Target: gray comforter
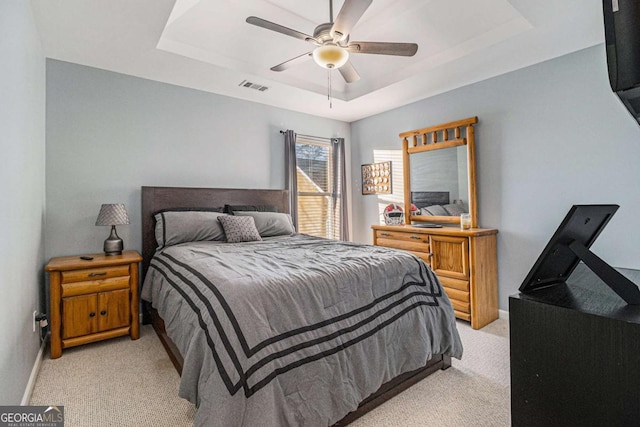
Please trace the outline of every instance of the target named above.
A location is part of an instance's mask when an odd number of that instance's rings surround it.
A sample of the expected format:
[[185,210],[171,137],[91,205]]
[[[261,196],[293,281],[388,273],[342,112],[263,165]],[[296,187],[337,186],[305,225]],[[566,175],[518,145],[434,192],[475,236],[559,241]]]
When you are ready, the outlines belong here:
[[167,247],[155,254],[145,280],[141,297],[153,304],[165,322],[167,332],[185,358],[179,394],[197,405],[195,424],[199,426],[328,426],[341,419],[384,383],[402,373],[419,368],[434,354],[447,354],[460,359],[462,350],[451,305],[435,276],[421,260],[406,252],[380,247],[295,235],[248,243],[198,242]]

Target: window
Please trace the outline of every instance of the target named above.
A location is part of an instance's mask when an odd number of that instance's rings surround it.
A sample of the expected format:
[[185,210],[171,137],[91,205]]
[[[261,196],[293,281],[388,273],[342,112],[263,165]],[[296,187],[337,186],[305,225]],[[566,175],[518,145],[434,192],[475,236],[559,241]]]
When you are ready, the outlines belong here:
[[308,139],[298,136],[296,142],[298,213],[298,232],[331,239],[340,239],[340,211],[341,195],[339,194],[340,182],[334,182],[338,176],[335,172],[333,145],[330,141],[319,141]]
[[375,163],[390,161],[392,169],[391,171],[392,179],[392,194],[383,194],[377,195],[378,201],[379,224],[385,224],[385,221],[383,213],[387,205],[392,204],[396,204],[404,209],[404,184],[403,165],[402,150],[381,150],[375,149],[373,153]]

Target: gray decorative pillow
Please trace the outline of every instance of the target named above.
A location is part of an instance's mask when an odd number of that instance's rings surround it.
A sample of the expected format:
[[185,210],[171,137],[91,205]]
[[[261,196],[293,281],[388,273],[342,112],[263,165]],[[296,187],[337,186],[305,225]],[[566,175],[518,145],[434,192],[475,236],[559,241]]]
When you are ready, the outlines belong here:
[[468,212],[465,208],[463,204],[459,204],[453,203],[455,204],[448,204],[443,206],[444,210],[449,214],[447,215],[456,216],[460,216],[460,214]]
[[262,240],[255,224],[254,218],[250,216],[235,216],[228,215],[219,217],[219,220],[224,230],[226,237],[228,243],[233,243],[257,241]]
[[217,217],[228,215],[219,212],[199,211],[164,211],[156,214],[155,236],[158,247],[160,248],[186,242],[205,241],[225,241],[225,234]]
[[422,208],[422,214],[424,215],[439,216],[449,216],[448,212],[440,205],[433,205],[428,207]]
[[240,216],[249,216],[254,217],[255,225],[261,237],[269,237],[285,235],[290,235],[296,232],[290,215],[285,213],[267,212],[235,211],[233,215]]

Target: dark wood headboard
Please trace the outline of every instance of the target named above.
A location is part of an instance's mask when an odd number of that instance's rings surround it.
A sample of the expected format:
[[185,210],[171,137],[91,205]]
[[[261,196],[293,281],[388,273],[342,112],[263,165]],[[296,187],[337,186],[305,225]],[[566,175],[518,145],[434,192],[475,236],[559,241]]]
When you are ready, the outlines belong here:
[[211,208],[222,207],[226,204],[233,205],[273,205],[281,212],[290,213],[288,190],[254,189],[206,188],[170,187],[152,187],[142,186],[141,191],[142,201],[141,205],[142,223],[142,252],[143,260],[141,277],[145,277],[147,269],[157,246],[155,239],[155,223],[154,214],[161,210],[175,208]]
[[411,198],[412,202],[418,209],[434,205],[445,205],[450,203],[450,196],[449,192],[437,191],[439,192],[433,191],[428,192],[420,191],[411,191]]

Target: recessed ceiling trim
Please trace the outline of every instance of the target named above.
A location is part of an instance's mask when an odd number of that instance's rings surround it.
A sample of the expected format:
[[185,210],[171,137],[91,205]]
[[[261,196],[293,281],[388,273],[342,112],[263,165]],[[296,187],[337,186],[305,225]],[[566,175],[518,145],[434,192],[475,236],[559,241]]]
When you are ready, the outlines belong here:
[[[401,63],[363,54],[353,54],[351,60],[361,76],[360,81],[347,85],[334,78],[333,93],[335,97],[332,110],[327,107],[326,86],[327,72],[310,61],[293,72],[272,73],[268,68],[308,50],[305,42],[291,38],[290,43],[284,43],[280,34],[265,34],[245,22],[246,16],[257,15],[304,32],[312,32],[315,24],[329,16],[325,0],[302,2],[295,0],[97,0],[89,2],[85,0],[30,0],[45,57],[228,96],[323,117],[350,122],[402,106],[427,97],[603,43],[602,4],[595,0],[388,0],[375,0],[352,32],[352,40],[416,42],[420,47],[415,57]],[[171,52],[176,45],[169,41],[181,43],[193,51],[206,47],[206,42],[215,41],[219,48],[215,53],[225,67]],[[237,85],[242,78],[270,87],[267,92],[247,91]],[[216,15],[218,33],[214,34],[207,20],[210,15]],[[181,37],[195,32],[198,43],[189,43]],[[333,0],[337,11],[343,0]],[[192,27],[189,19],[202,18]],[[162,34],[168,39],[160,43]]]

